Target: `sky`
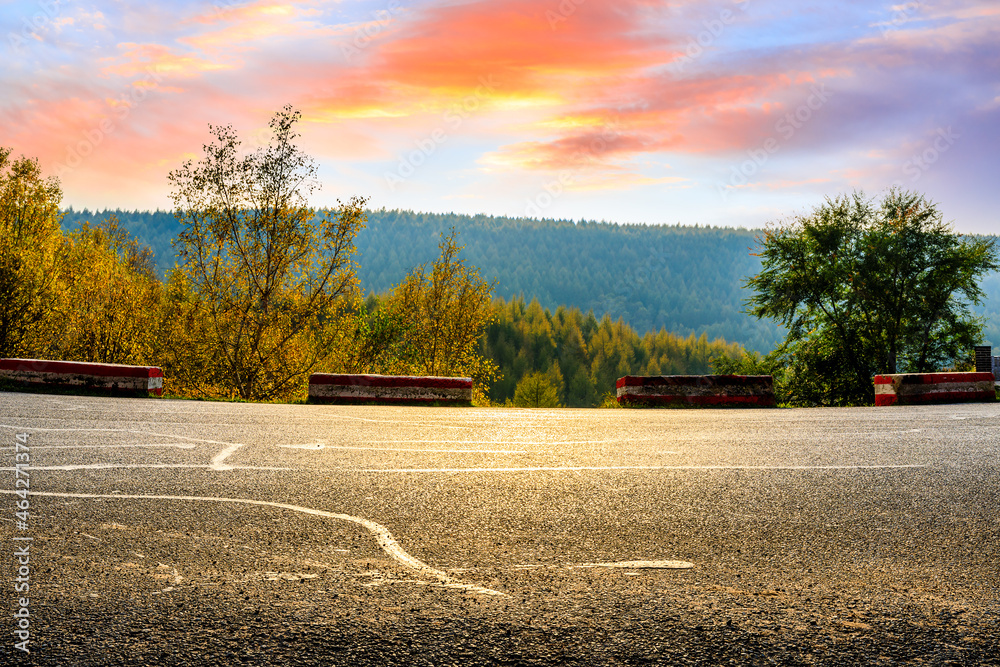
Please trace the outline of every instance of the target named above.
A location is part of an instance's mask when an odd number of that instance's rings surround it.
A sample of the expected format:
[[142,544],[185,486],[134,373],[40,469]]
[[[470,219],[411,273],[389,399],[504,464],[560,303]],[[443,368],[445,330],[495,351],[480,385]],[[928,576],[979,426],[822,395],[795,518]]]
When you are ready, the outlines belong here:
[[324,207],[360,194],[375,208],[635,223],[760,227],[808,212],[828,197],[859,190],[876,197],[893,185],[925,194],[961,233],[1000,233],[1000,3],[995,0],[859,1],[743,0],[658,2],[654,0],[491,0],[240,2],[100,2],[0,0],[0,145],[38,160],[44,172],[60,178],[64,208],[171,209],[169,172],[200,158],[212,125],[233,125],[248,152],[269,142],[268,121],[287,104],[302,112],[298,144],[318,165],[321,188],[309,201]]

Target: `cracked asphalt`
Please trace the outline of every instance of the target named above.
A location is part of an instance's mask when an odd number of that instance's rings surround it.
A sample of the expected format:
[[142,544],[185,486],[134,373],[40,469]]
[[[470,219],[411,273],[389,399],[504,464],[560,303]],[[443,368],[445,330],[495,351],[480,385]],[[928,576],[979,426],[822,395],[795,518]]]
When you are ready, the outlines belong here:
[[[0,522],[4,551],[0,663],[32,665],[975,665],[1000,665],[1000,404],[797,410],[542,410],[239,404],[0,393]],[[15,537],[30,537],[30,654],[14,648],[17,611]],[[28,433],[31,514],[23,530],[15,522],[15,434]],[[688,568],[646,567],[677,560]]]

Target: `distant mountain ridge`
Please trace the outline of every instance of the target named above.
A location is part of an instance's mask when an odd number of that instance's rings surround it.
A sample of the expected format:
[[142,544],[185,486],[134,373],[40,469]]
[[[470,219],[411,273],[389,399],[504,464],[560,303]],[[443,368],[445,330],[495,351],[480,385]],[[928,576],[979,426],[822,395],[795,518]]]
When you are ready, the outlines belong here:
[[[383,292],[394,285],[416,266],[437,258],[440,236],[453,227],[459,232],[458,241],[466,246],[462,256],[487,279],[496,279],[495,294],[508,300],[514,297],[536,298],[543,307],[554,309],[563,304],[625,321],[640,333],[663,329],[683,336],[706,333],[709,339],[720,337],[760,352],[768,352],[783,339],[783,332],[774,323],[755,319],[741,312],[750,293],[742,287],[742,280],[759,272],[760,262],[752,253],[760,230],[691,226],[625,225],[605,222],[511,218],[481,215],[437,214],[382,209],[369,211],[367,227],[356,237],[359,282],[367,292]],[[67,210],[62,226],[70,230],[85,220],[97,223],[113,213],[130,232],[153,249],[162,274],[173,266],[174,256],[170,242],[181,229],[171,212],[77,211]],[[1000,274],[992,274],[982,282],[989,299],[980,313],[989,317],[984,333],[987,342],[1000,348]]]

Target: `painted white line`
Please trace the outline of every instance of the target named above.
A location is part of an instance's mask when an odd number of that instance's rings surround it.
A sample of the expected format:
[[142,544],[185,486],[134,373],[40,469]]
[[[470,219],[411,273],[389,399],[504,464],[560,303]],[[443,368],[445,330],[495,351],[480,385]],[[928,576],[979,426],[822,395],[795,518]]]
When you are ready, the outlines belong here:
[[243,444],[233,443],[218,453],[212,460],[210,466],[212,469],[220,471],[229,470],[233,470],[232,466],[223,465],[223,462],[240,448],[244,446]]
[[604,568],[627,569],[689,569],[694,567],[693,563],[684,561],[662,560],[653,560],[649,561],[631,561],[581,564],[569,567],[572,568]]
[[568,440],[556,441],[534,440],[500,440],[494,441],[472,440],[414,440],[368,441],[374,444],[421,443],[464,444],[469,445],[476,444],[499,445],[559,445],[586,444],[631,443],[649,440],[648,438],[631,439],[627,440],[618,438],[617,439],[595,440]]
[[459,450],[437,449],[403,448],[360,447],[352,446],[327,445],[322,443],[311,443],[313,444],[289,445],[277,445],[281,448],[298,449],[316,451],[324,449],[358,451],[380,451],[403,452],[430,453],[472,453],[495,454],[527,454],[528,452],[521,450]]
[[432,426],[437,428],[462,429],[466,430],[476,428],[476,425],[455,425],[443,424],[436,422],[420,422],[401,420],[384,420],[338,415],[325,414],[311,417],[306,421],[315,421],[318,419],[340,419],[366,422],[384,424],[404,424],[410,426]]
[[[382,550],[394,560],[407,568],[438,580],[439,586],[487,595],[504,596],[501,592],[472,584],[467,584],[457,581],[444,572],[433,568],[407,553],[398,543],[386,527],[374,521],[350,515],[335,513],[289,504],[250,499],[215,497],[189,496],[105,494],[86,494],[32,491],[32,496],[86,499],[157,500],[206,502],[240,504],[276,508],[353,523],[362,526],[372,534]],[[0,489],[0,493],[15,494],[14,490]]]
[[176,434],[168,434],[132,429],[110,428],[45,428],[4,424],[0,424],[0,428],[8,428],[16,430],[52,432],[99,432],[128,433],[141,435],[180,439],[195,442],[211,444],[231,445],[235,443],[190,437]]
[[[129,424],[149,424],[157,426],[166,425],[201,426],[232,426],[234,422],[194,422],[189,420],[183,421],[147,420],[127,420]],[[45,422],[77,422],[81,421],[81,417],[66,418],[45,416],[36,418],[32,421]],[[58,429],[46,429],[35,427],[24,427],[0,424],[0,428],[32,428],[35,430],[60,430]],[[119,430],[121,429],[83,429],[81,430]],[[192,412],[180,414],[207,414],[203,413]],[[126,421],[119,419],[105,420],[106,421]],[[94,411],[103,414],[105,411]]]
[[815,466],[572,466],[485,468],[423,468],[367,469],[361,471],[368,473],[410,473],[517,472],[578,471],[652,470],[757,470],[768,471],[797,470],[801,471],[824,470],[868,470],[928,468],[923,464],[905,464],[903,465],[837,465]]
[[[190,450],[195,448],[197,445],[193,443],[145,443],[143,444],[92,445],[64,445],[36,446],[32,447],[32,451],[43,450],[80,449],[108,449],[131,448],[173,448]],[[0,447],[0,451],[14,451],[15,448],[7,447]]]
[[[96,463],[94,464],[72,464],[48,466],[29,466],[27,470],[48,471],[102,470],[119,469],[166,469],[170,468],[187,469],[200,469],[218,471],[241,470],[274,471],[289,471],[297,469],[284,467],[256,466],[227,466],[217,467],[212,465],[198,464],[128,464],[106,463]],[[13,472],[15,468],[0,468],[0,471]]]
[[[97,463],[93,464],[75,464],[44,466],[30,466],[27,470],[38,471],[67,471],[80,470],[127,469],[152,468],[182,468],[186,469],[199,468],[207,468],[209,467],[201,464],[126,464],[104,463]],[[0,470],[7,471],[12,471],[14,468],[0,468]]]

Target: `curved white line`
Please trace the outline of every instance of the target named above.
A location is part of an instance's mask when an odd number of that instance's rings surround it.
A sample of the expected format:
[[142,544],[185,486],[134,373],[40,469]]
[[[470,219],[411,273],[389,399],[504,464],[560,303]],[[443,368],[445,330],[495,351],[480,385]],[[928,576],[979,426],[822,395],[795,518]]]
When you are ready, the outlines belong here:
[[[87,494],[32,491],[31,496],[37,496],[86,499],[114,499],[192,501],[241,504],[278,508],[358,524],[372,533],[380,547],[392,558],[405,567],[436,579],[442,587],[463,590],[486,595],[503,596],[502,592],[475,585],[458,582],[444,572],[433,568],[407,553],[398,543],[386,527],[374,521],[350,515],[334,513],[290,504],[250,499],[190,496],[103,494]],[[14,494],[15,490],[0,490],[3,494]]]

